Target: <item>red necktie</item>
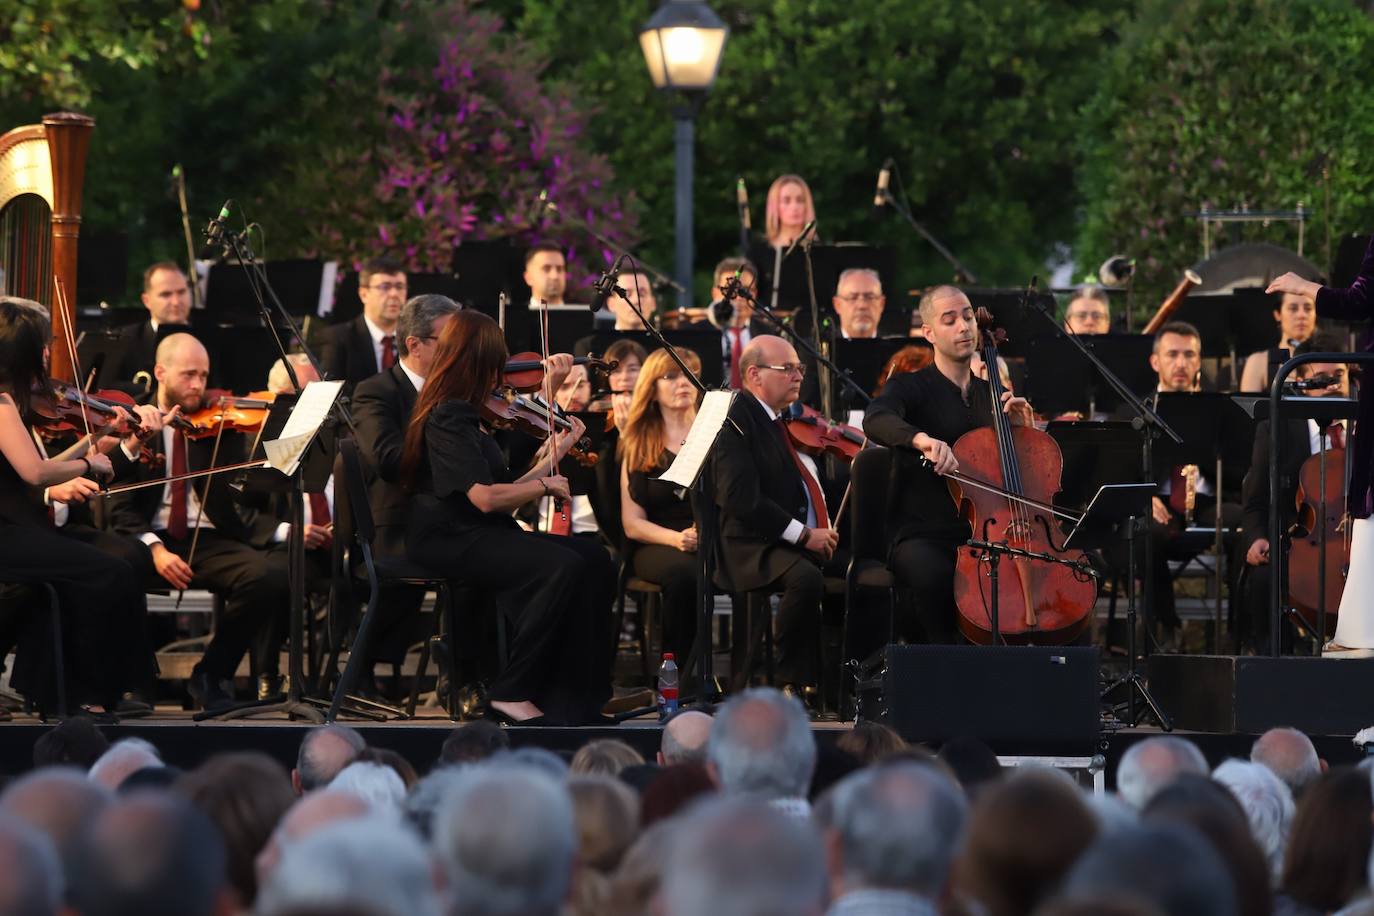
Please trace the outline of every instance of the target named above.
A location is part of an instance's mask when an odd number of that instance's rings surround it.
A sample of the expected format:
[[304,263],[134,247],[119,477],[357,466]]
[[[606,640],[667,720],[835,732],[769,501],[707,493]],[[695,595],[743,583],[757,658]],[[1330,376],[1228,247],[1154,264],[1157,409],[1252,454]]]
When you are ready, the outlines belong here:
[[742,350],[741,338],[742,330],[738,328],[732,328],[727,330],[731,337],[730,378],[730,388],[737,390],[742,389],[742,380],[739,367],[739,363]]
[[1336,449],[1344,449],[1344,426],[1338,421],[1332,423],[1327,430],[1327,434],[1330,439],[1331,448]]
[[394,335],[385,335],[382,339],[382,355],[381,370],[384,371],[391,368],[396,363],[395,340]]
[[824,495],[816,479],[801,461],[800,457],[787,432],[784,419],[780,417],[777,423],[777,428],[795,465],[810,498],[816,517],[816,527],[823,529],[830,527]]
[[[171,490],[171,505],[167,529],[169,535],[178,540],[184,540],[188,534],[187,511],[187,481],[175,481],[170,484]],[[171,472],[173,478],[187,473],[187,462],[185,437],[173,433]]]
[[317,526],[324,526],[329,525],[331,521],[328,501],[324,493],[308,493],[311,516],[310,523]]

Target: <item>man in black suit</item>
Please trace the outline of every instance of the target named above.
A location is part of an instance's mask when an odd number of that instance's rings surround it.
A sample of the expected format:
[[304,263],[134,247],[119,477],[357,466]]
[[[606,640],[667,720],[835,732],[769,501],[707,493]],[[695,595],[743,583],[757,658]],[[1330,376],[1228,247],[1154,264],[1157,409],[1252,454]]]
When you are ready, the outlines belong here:
[[[249,522],[234,503],[225,473],[209,477],[128,491],[108,498],[108,525],[118,533],[135,536],[149,548],[157,575],[156,587],[222,589],[226,600],[225,610],[205,654],[193,670],[188,686],[193,699],[205,709],[220,709],[233,702],[220,683],[233,677],[239,661],[261,627],[287,614],[289,592],[285,552],[255,549]],[[189,412],[201,407],[210,363],[205,347],[190,334],[173,334],[164,339],[157,349],[154,372],[158,386],[156,403],[160,410]],[[151,445],[166,460],[154,466],[133,463],[127,454],[117,450],[116,473],[121,482],[150,481],[210,467],[214,439],[188,441],[168,425]],[[242,434],[224,433],[215,462],[222,467],[242,457],[245,446]],[[200,530],[193,557],[191,547],[198,521]],[[274,659],[259,659],[260,665],[272,665]]]
[[743,379],[739,360],[754,337],[770,330],[769,323],[753,320],[753,308],[747,299],[741,296],[733,297],[729,302],[731,313],[727,320],[721,321],[714,313],[719,303],[723,312],[724,295],[728,282],[738,276],[745,289],[751,294],[757,295],[757,269],[745,258],[734,257],[725,259],[716,265],[713,275],[715,282],[713,290],[716,297],[708,308],[709,324],[695,323],[692,328],[717,327],[721,333],[721,353],[724,378],[731,388],[742,391]]
[[135,383],[135,376],[142,373],[152,374],[159,337],[159,328],[166,326],[186,327],[190,320],[191,295],[187,278],[178,265],[170,261],[156,262],[145,270],[141,301],[149,313],[148,319],[121,328],[118,336],[127,343],[121,357],[114,365],[103,368],[101,372],[101,385],[108,387],[117,386],[126,390],[143,390],[144,385]]
[[356,384],[394,366],[399,352],[396,324],[407,294],[407,278],[402,264],[388,258],[376,258],[364,262],[359,271],[359,297],[363,306],[363,313],[350,322],[333,326],[326,330],[321,349],[321,363],[328,380],[345,380],[345,391],[350,393]]
[[831,558],[839,537],[831,525],[818,481],[800,460],[779,420],[779,412],[797,399],[804,369],[794,349],[784,339],[766,335],[755,338],[740,356],[742,388],[730,410],[730,420],[720,434],[713,466],[715,500],[720,514],[721,552],[730,587],[737,592],[782,590],[778,614],[777,673],[781,682],[802,686],[812,684],[824,578],[819,564]]
[[[1261,655],[1271,653],[1269,599],[1272,570],[1269,528],[1271,518],[1269,494],[1270,454],[1270,421],[1266,419],[1256,425],[1251,467],[1245,477],[1242,490],[1243,524],[1238,553],[1243,557],[1245,578],[1238,609],[1247,619],[1236,621],[1248,646]],[[1345,428],[1333,429],[1310,419],[1286,420],[1281,431],[1280,504],[1283,508],[1281,527],[1286,530],[1293,521],[1299,473],[1304,462],[1323,444],[1328,449],[1345,447]],[[1318,375],[1330,375],[1338,380],[1333,387],[1307,391],[1310,396],[1350,396],[1345,368],[1342,364],[1308,363],[1297,368],[1294,374],[1299,380]],[[1343,349],[1342,343],[1319,334],[1301,348],[1313,352],[1338,352]],[[1280,638],[1284,650],[1291,648],[1291,633],[1286,626]],[[1338,541],[1329,545],[1330,550],[1339,551],[1342,545]]]

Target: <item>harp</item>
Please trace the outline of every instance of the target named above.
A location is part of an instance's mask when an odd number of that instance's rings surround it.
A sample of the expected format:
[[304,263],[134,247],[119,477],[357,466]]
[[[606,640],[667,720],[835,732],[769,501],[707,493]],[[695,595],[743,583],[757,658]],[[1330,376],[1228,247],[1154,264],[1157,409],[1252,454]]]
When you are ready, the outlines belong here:
[[[61,317],[56,314],[56,280],[63,282],[68,318],[73,320],[81,201],[87,153],[94,120],[82,114],[63,112],[45,116],[40,124],[17,127],[0,136],[0,271],[4,271],[0,292],[39,301],[52,310],[55,340],[61,333]],[[56,378],[76,383],[66,349],[55,345],[51,350],[51,375]]]

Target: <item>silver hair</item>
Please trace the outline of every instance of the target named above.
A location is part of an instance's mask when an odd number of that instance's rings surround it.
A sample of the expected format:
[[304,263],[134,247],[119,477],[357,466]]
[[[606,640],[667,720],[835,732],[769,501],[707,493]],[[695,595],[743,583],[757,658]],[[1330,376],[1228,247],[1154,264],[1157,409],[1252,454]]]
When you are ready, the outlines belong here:
[[878,283],[881,293],[881,278],[878,271],[870,268],[860,267],[850,267],[841,272],[837,279],[836,286],[837,291],[845,282],[849,277],[854,276],[866,275]]
[[666,916],[785,916],[822,912],[828,884],[823,846],[818,829],[813,824],[790,817],[755,799],[725,797],[708,800],[691,809],[679,825],[669,851],[671,866],[663,872],[658,899]]
[[430,334],[434,320],[461,310],[463,307],[450,298],[440,294],[420,294],[407,301],[400,312],[397,321],[395,336],[398,355],[408,356],[407,337],[423,338]]
[[1296,797],[1322,775],[1321,761],[1311,740],[1302,732],[1292,728],[1273,728],[1261,735],[1252,746],[1249,760],[1267,767],[1285,783]]
[[0,814],[0,911],[10,916],[52,916],[63,906],[64,878],[58,854],[52,840],[38,829],[16,818]]
[[[296,767],[303,791],[309,791],[325,786],[366,747],[365,741],[359,732],[349,726],[336,724],[327,724],[308,729],[303,736],[298,752]],[[317,744],[321,739],[326,737],[333,738],[343,743],[352,751],[342,763],[336,759],[325,759],[327,755],[323,754]]]
[[116,785],[129,775],[142,768],[161,766],[163,762],[159,751],[148,741],[134,736],[120,740],[111,745],[92,765],[87,775],[89,779],[104,784],[105,779],[122,772],[123,776],[116,781]]
[[1253,836],[1270,865],[1271,879],[1276,882],[1281,873],[1288,835],[1295,813],[1295,806],[1291,791],[1273,772],[1263,765],[1237,759],[1224,761],[1212,772],[1212,779],[1224,786],[1235,796],[1245,813]]
[[707,759],[714,768],[721,788],[727,794],[750,793],[766,798],[805,797],[815,769],[816,749],[808,716],[800,701],[771,688],[752,688],[731,698],[717,712],[707,744]]
[[559,782],[565,780],[570,774],[569,763],[557,754],[545,748],[534,746],[525,746],[499,752],[488,759],[486,763],[498,763],[504,766],[522,766],[534,769]]
[[1201,751],[1190,741],[1174,736],[1155,736],[1133,744],[1123,755],[1117,771],[1117,790],[1119,795],[1136,810],[1141,810],[1154,794],[1171,783],[1178,775],[1189,772],[1204,776],[1208,775],[1208,765]]
[[[289,390],[291,382],[286,369],[286,363],[279,357],[272,365],[267,376],[267,389],[273,391]],[[292,353],[287,355],[293,368],[299,369],[311,367],[310,358],[303,353]]]
[[711,716],[698,710],[685,710],[666,722],[662,732],[660,750],[663,756],[665,765],[696,764],[705,763],[707,750],[706,742],[691,748],[681,742],[679,733],[681,727],[674,729],[674,723],[692,721],[697,717],[703,717],[709,720]]
[[403,817],[416,832],[427,841],[432,841],[434,821],[443,799],[461,781],[463,766],[443,766],[435,769],[417,782],[410,790],[402,806]]
[[383,764],[367,761],[356,761],[347,765],[328,785],[328,789],[354,795],[367,801],[377,813],[399,816],[406,794],[405,782],[394,769]]
[[967,816],[967,804],[962,793],[946,776],[932,767],[906,761],[863,769],[846,777],[835,787],[830,800],[829,824],[838,834],[846,883],[852,887],[872,887],[904,890],[935,900],[947,884],[951,864],[959,849]]
[[525,765],[510,766],[509,758],[502,754],[502,762],[487,762],[460,769],[461,778],[445,798],[434,825],[434,849],[449,876],[453,892],[453,916],[557,916],[570,889],[577,842],[572,801],[566,787],[541,770]]
[[423,843],[407,827],[375,816],[337,822],[284,848],[279,865],[258,892],[255,913],[259,916],[273,916],[300,908],[358,907],[378,916],[439,916],[444,911],[434,881],[430,857]]

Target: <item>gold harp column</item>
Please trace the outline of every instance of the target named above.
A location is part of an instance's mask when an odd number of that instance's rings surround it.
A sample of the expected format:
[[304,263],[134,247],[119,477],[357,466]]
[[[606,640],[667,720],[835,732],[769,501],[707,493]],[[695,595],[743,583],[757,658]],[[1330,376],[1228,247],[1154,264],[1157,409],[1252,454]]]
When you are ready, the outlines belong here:
[[[51,217],[53,272],[64,286],[67,318],[75,324],[77,257],[85,166],[94,119],[78,113],[60,112],[44,116],[42,121],[48,144],[52,173],[54,177]],[[62,338],[62,318],[56,313],[62,301],[54,288],[52,297],[53,343],[51,350],[51,373],[53,377],[78,384],[67,349],[58,343]]]

